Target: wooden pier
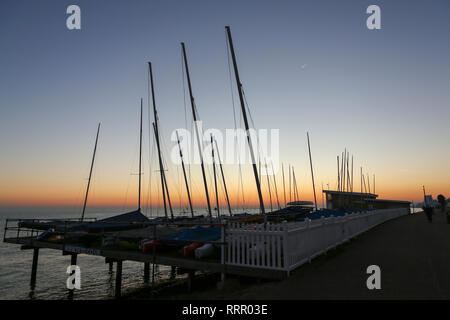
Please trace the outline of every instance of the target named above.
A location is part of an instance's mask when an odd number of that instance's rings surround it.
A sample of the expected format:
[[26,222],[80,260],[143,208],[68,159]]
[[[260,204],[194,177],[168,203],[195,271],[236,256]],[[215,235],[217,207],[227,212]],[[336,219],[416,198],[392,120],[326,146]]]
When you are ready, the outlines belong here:
[[[280,224],[266,223],[253,223],[249,224],[233,222],[213,226],[221,228],[221,239],[214,241],[201,241],[205,243],[212,243],[216,248],[215,254],[207,258],[197,259],[192,256],[183,256],[181,252],[182,245],[170,246],[165,250],[156,250],[144,252],[137,247],[136,239],[162,239],[161,235],[176,234],[181,230],[192,227],[188,225],[155,225],[133,230],[91,234],[86,232],[89,242],[67,233],[51,241],[35,237],[43,231],[28,228],[23,228],[23,220],[7,220],[5,228],[4,242],[21,245],[21,249],[33,249],[33,261],[31,273],[31,286],[35,286],[37,275],[39,249],[61,250],[62,255],[71,255],[71,265],[76,264],[78,255],[84,254],[102,257],[112,267],[112,263],[116,261],[116,279],[115,296],[120,298],[121,292],[123,261],[132,261],[144,263],[143,282],[149,282],[150,274],[150,265],[161,265],[184,269],[189,274],[188,287],[191,286],[196,271],[203,271],[221,274],[222,281],[229,275],[233,275],[266,279],[281,280],[290,276],[290,272],[316,257],[385,222],[409,214],[409,209],[395,209],[354,212],[339,216],[331,216],[313,220],[298,221],[289,223],[285,221]],[[119,239],[129,239],[134,237],[134,246],[106,245],[104,239],[112,237]],[[7,226],[10,221],[17,223],[16,227]],[[190,243],[196,240],[176,240]]]
[[170,266],[173,268],[182,268],[188,270],[189,275],[188,284],[192,283],[196,271],[203,271],[215,273],[220,273],[224,276],[229,275],[234,275],[267,279],[280,280],[287,277],[287,272],[282,270],[260,269],[249,268],[245,266],[241,266],[222,264],[220,259],[196,259],[192,257],[183,257],[178,250],[173,250],[162,253],[143,252],[130,250],[113,249],[98,247],[90,247],[60,243],[55,243],[37,240],[35,236],[27,237],[5,237],[3,242],[14,244],[21,245],[21,250],[33,250],[33,262],[32,264],[30,286],[34,288],[37,279],[38,259],[40,249],[51,249],[61,251],[61,255],[71,255],[70,265],[76,265],[78,254],[83,254],[101,257],[112,267],[112,263],[116,261],[115,295],[118,299],[121,295],[122,273],[123,261],[132,261],[144,263],[144,267],[143,282],[148,283],[150,279],[150,265],[159,265]]

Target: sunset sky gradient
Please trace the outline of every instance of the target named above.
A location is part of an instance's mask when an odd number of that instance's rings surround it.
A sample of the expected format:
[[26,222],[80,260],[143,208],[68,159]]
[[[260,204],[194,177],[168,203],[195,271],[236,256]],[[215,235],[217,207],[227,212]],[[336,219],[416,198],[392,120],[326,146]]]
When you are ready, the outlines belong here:
[[[230,24],[241,77],[256,129],[280,129],[280,162],[294,166],[301,200],[313,200],[306,134],[310,134],[318,202],[321,203],[321,187],[335,189],[337,179],[336,158],[346,147],[354,157],[355,190],[359,191],[360,167],[371,176],[376,175],[376,191],[380,198],[423,201],[422,184],[435,198],[439,192],[450,198],[450,37],[450,2],[445,0],[423,1],[368,1],[364,0],[324,1],[140,1],[77,1],[45,0],[39,1],[5,0],[0,2],[0,31],[2,47],[0,53],[0,206],[81,205],[86,186],[97,123],[102,123],[90,197],[88,206],[134,206],[137,198],[139,99],[144,97],[144,160],[143,179],[144,205],[161,205],[161,200],[153,133],[149,141],[147,61],[152,61],[165,157],[168,167],[168,182],[174,207],[188,205],[181,168],[170,163],[169,152],[176,144],[169,139],[173,129],[182,128],[191,119],[189,101],[186,95],[187,119],[185,115],[180,42],[185,41],[196,104],[205,128],[234,128],[233,112],[224,27]],[[232,205],[242,207],[237,165],[224,165]],[[243,169],[245,206],[257,206],[257,195],[251,167],[246,164]],[[199,165],[191,166],[193,201],[197,207],[206,207]],[[365,10],[371,3],[381,6],[382,30],[367,30]],[[66,7],[72,4],[81,6],[82,30],[69,31],[66,27]],[[263,175],[262,180],[266,207],[270,207],[266,179]],[[281,170],[276,177],[280,201],[283,197]],[[241,118],[235,82],[232,87],[237,115]],[[208,167],[210,194],[213,188],[212,169]],[[221,191],[221,205],[226,206]]]

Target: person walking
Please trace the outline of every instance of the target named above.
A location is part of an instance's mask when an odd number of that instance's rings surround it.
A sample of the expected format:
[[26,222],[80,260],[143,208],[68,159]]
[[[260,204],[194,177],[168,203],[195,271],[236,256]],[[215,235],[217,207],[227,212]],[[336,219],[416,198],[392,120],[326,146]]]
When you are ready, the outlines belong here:
[[441,212],[446,216],[447,222],[448,223],[450,224],[450,216],[447,212],[447,199],[441,194],[439,195],[438,195],[437,199],[440,205]]
[[431,223],[432,221],[433,209],[432,207],[427,205],[428,206],[424,206],[423,209],[429,222]]

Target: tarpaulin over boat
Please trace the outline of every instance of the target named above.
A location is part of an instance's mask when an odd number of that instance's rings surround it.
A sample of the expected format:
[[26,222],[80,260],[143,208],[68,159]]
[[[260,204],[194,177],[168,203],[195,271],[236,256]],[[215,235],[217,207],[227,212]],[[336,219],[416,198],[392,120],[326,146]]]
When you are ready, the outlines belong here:
[[80,230],[91,232],[110,231],[122,230],[138,228],[143,227],[144,223],[150,220],[142,214],[139,210],[134,211],[107,218],[99,220],[95,222],[86,223],[75,225],[70,228],[71,231]]
[[213,227],[208,227],[199,226],[184,230],[176,234],[164,237],[162,239],[164,243],[171,244],[184,245],[193,242],[200,242],[215,241],[221,239],[221,228]]

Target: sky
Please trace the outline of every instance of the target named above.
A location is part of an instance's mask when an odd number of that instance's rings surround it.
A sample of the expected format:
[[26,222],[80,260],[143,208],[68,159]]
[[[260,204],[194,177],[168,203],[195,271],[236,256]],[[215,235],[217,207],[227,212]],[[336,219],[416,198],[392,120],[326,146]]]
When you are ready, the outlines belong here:
[[[144,98],[143,175],[143,205],[161,205],[161,196],[153,133],[149,136],[153,115],[148,113],[149,102],[147,60],[152,62],[161,138],[169,188],[174,206],[186,206],[187,198],[180,166],[170,162],[170,152],[177,144],[169,138],[175,129],[189,127],[192,117],[182,67],[180,42],[185,42],[196,106],[204,128],[234,129],[233,101],[236,109],[237,127],[243,126],[233,72],[230,79],[225,26],[231,27],[240,75],[255,129],[279,129],[279,163],[283,163],[287,182],[289,165],[294,166],[300,200],[314,200],[306,136],[307,131],[310,135],[317,199],[321,203],[321,189],[335,189],[337,182],[336,156],[346,149],[354,156],[354,189],[360,190],[360,168],[372,179],[376,176],[376,192],[382,199],[423,200],[422,184],[429,194],[450,196],[450,125],[450,40],[450,2],[445,0],[423,1],[372,1],[356,0],[328,1],[202,1],[119,1],[5,0],[0,2],[0,206],[81,205],[85,191],[97,125],[102,122],[88,206],[134,206],[137,198],[140,98]],[[224,169],[232,206],[257,206],[257,195],[251,165],[242,165],[242,190],[237,165],[224,164]],[[189,166],[194,205],[205,208],[206,204],[199,165]],[[81,7],[81,30],[68,30],[66,8],[73,3]],[[381,7],[381,30],[368,30],[366,9],[371,3]],[[276,176],[279,200],[284,203],[282,174],[279,170]],[[261,176],[265,205],[269,206],[267,176]],[[214,187],[211,166],[207,166],[210,194]],[[225,205],[223,191],[220,187],[221,206]]]

